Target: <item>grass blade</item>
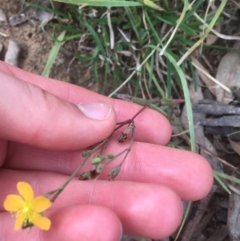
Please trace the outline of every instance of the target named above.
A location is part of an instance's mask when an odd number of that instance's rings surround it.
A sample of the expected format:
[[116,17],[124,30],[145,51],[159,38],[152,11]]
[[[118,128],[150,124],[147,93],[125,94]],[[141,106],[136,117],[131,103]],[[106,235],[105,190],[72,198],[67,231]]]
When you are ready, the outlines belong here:
[[81,5],[91,6],[100,7],[121,7],[143,6],[143,3],[135,1],[116,0],[53,0],[55,1],[64,3],[68,4]]
[[58,54],[60,49],[64,42],[64,40],[63,42],[66,32],[67,31],[62,31],[55,42],[49,54],[49,56],[46,64],[44,69],[42,73],[42,76],[47,77],[49,77],[50,72],[53,65]]

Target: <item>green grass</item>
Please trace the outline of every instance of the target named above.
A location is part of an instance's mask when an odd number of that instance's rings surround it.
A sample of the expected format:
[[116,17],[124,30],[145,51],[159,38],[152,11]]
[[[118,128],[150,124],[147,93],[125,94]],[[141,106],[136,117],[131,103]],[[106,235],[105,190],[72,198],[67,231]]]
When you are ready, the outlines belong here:
[[44,69],[42,73],[42,76],[49,77],[50,72],[53,65],[55,61],[61,47],[63,43],[63,40],[65,36],[66,32],[64,31],[63,30],[55,42],[49,54],[49,56]]
[[[204,49],[210,48],[220,49],[224,47],[216,45],[207,45],[203,42],[215,25],[223,20],[222,13],[228,0],[221,0],[215,11],[210,14],[210,7],[205,0],[198,0],[190,2],[188,0],[178,1],[176,5],[172,5],[172,1],[161,1],[137,0],[133,1],[117,0],[56,0],[66,4],[63,12],[52,8],[43,7],[47,10],[54,13],[58,21],[48,23],[44,28],[50,32],[54,44],[45,68],[44,75],[48,75],[61,46],[69,41],[81,41],[82,46],[90,47],[74,53],[75,58],[80,60],[83,66],[92,66],[94,82],[103,84],[102,94],[113,96],[117,93],[125,92],[126,89],[130,88],[135,101],[140,104],[146,103],[145,99],[159,98],[164,99],[185,99],[189,128],[189,134],[184,132],[183,140],[190,145],[192,152],[196,150],[195,143],[193,117],[191,103],[188,86],[190,81],[186,79],[187,74],[197,89],[195,74],[196,69],[191,62],[190,55],[200,47]],[[157,104],[151,103],[150,107],[169,117],[171,116],[171,105],[159,108]],[[214,172],[214,176],[224,189],[230,192],[222,180],[231,178],[219,172]],[[178,117],[173,117],[170,121],[175,122]],[[43,8],[42,6],[35,5],[33,6]],[[178,148],[182,148],[178,142]],[[202,28],[204,22],[206,27]],[[239,179],[234,180],[239,183]]]

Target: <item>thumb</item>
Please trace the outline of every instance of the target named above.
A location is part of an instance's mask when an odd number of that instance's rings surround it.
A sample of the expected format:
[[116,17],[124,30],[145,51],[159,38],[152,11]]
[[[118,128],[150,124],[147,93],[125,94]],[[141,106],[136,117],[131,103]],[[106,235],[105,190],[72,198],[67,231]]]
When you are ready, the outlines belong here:
[[0,134],[0,138],[21,143],[27,144],[46,149],[53,150],[76,150],[90,146],[104,139],[112,133],[116,123],[116,116],[112,107],[106,103],[100,102],[75,104],[67,102],[49,93],[34,85],[11,76],[0,72]]

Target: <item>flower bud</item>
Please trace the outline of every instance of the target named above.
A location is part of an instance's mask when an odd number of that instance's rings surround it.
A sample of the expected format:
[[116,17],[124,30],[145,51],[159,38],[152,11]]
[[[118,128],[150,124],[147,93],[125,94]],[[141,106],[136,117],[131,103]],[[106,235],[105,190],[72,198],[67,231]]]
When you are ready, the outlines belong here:
[[82,153],[82,157],[89,157],[90,155],[89,151],[83,151]]
[[91,163],[92,165],[96,165],[100,163],[102,161],[102,157],[96,157],[92,159]]
[[109,179],[112,180],[119,174],[120,170],[120,166],[116,166],[110,170],[109,175]]
[[89,171],[85,171],[87,172],[82,173],[79,178],[79,180],[87,180],[91,178],[91,173]]
[[107,158],[110,160],[114,160],[115,159],[115,155],[111,154],[107,155]]
[[96,171],[99,175],[101,173],[104,167],[104,164],[100,163],[96,166]]

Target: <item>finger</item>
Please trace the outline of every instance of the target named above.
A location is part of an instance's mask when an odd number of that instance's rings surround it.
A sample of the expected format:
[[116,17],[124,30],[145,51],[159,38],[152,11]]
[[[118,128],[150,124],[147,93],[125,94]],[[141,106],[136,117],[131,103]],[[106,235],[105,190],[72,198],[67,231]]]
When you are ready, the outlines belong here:
[[[1,71],[38,86],[47,91],[69,102],[76,103],[102,101],[107,103],[111,105],[115,110],[117,114],[117,121],[120,122],[130,118],[136,114],[140,109],[141,107],[135,104],[119,100],[112,99],[98,94],[85,89],[65,82],[53,80],[36,75],[17,68],[6,64],[0,61],[0,71]],[[168,120],[163,116],[156,112],[150,109],[145,109],[136,119],[136,140],[164,145],[169,142],[171,135],[172,130]]]
[[116,119],[115,113],[111,106],[102,102],[98,102],[78,105],[75,105],[60,99],[36,86],[24,81],[18,80],[8,75],[1,73],[0,100],[0,114],[1,118],[0,123],[0,138],[27,144],[51,150],[71,150],[83,148],[92,145],[109,136],[115,127]]
[[[206,196],[211,189],[213,181],[213,175],[211,167],[207,161],[202,156],[186,151],[146,143],[134,142],[131,151],[126,159],[116,180],[128,180],[132,181],[156,183],[167,185],[175,191],[183,200],[197,200]],[[82,160],[80,152],[47,152],[35,148],[33,149],[27,146],[19,145],[13,145],[11,154],[9,157],[5,167],[15,169],[38,170],[43,170],[57,172],[69,175],[75,170]],[[126,142],[121,145],[118,143],[112,142],[108,149],[107,147],[106,153],[111,154],[116,154],[128,146]],[[110,168],[117,165],[122,160],[120,156],[116,161],[106,166],[101,176],[101,178],[107,179]],[[81,173],[92,169],[88,163],[81,171]]]
[[52,211],[50,211],[49,217],[51,221],[51,226],[50,230],[46,231],[42,231],[35,227],[30,230],[21,230],[17,232],[13,230],[14,223],[15,219],[7,213],[0,213],[1,233],[1,237],[6,237],[4,240],[33,241],[31,240],[46,241],[70,241],[68,240],[77,241],[81,240],[90,241],[94,240],[105,241],[117,241],[121,239],[122,229],[120,221],[116,215],[110,210],[106,208],[100,206],[86,205],[75,205]]
[[[87,204],[98,205],[102,205],[110,209],[117,214],[122,224],[124,233],[137,236],[142,236],[156,239],[166,237],[176,230],[181,221],[182,215],[182,206],[181,199],[172,191],[168,188],[160,185],[116,181],[112,182],[104,181],[93,181],[85,182],[76,180],[71,182],[68,186],[55,202],[52,208],[56,209],[71,205]],[[67,176],[51,173],[35,172],[1,171],[0,179],[0,183],[4,183],[0,197],[1,202],[6,195],[15,191],[15,185],[18,180],[23,180],[31,183],[34,189],[38,191],[36,195],[45,193],[54,189],[63,184]],[[9,179],[10,175],[14,178]]]

